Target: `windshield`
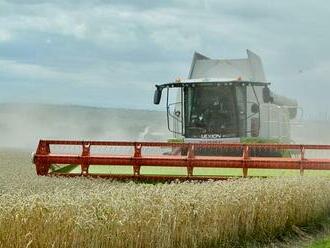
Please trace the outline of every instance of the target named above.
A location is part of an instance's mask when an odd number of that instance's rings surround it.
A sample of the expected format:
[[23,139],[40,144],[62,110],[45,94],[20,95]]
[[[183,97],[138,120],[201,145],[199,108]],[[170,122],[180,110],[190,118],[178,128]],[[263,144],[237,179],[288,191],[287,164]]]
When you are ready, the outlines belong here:
[[201,85],[197,86],[184,88],[185,116],[185,137],[194,138],[216,138],[235,137],[239,137],[243,127],[241,121],[240,113],[245,113],[244,108],[245,108],[244,99],[237,99],[237,97],[242,98],[246,95],[242,93],[244,87],[231,85],[221,86],[206,86]]

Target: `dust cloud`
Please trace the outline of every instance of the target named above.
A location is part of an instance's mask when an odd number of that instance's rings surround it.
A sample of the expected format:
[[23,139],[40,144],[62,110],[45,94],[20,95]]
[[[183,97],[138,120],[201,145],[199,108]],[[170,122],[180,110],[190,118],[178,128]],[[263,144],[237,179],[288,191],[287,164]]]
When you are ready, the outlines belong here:
[[[115,140],[164,141],[172,137],[171,133],[167,130],[166,121],[166,113],[158,111],[118,109],[110,108],[102,108],[68,105],[51,105],[29,104],[0,104],[0,147],[15,148],[21,148],[30,150],[34,150],[38,143],[39,139],[58,139],[81,140]],[[293,143],[316,144],[330,144],[330,120],[293,120],[291,127],[291,138]]]
[[292,121],[291,126],[291,138],[294,143],[305,144],[330,144],[330,121],[328,120],[316,119],[309,119],[307,120],[296,120]]
[[81,140],[157,140],[155,141],[165,140],[170,137],[166,127],[166,113],[157,111],[102,108],[66,105],[49,105],[27,104],[0,104],[0,147],[35,149],[38,143],[39,139],[58,139]]

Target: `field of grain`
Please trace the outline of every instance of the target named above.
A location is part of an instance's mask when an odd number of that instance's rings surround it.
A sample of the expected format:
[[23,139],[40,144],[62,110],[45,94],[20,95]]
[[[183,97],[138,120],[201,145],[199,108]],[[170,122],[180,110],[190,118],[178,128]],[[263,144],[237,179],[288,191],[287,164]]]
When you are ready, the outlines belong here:
[[230,247],[259,242],[263,243],[268,242],[288,231],[329,216],[330,212],[330,181],[328,177],[288,177],[265,179],[244,179],[226,182],[151,184],[138,184],[131,182],[113,182],[106,180],[93,180],[81,178],[72,179],[36,177],[28,153],[13,151],[2,151],[0,157],[0,247],[200,247]]

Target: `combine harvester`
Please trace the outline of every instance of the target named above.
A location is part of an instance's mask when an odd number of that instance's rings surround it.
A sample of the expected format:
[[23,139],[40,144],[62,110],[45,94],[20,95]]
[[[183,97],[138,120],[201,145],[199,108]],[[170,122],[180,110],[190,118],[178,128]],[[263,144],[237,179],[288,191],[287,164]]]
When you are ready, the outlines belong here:
[[[154,104],[160,104],[162,93],[166,89],[167,122],[168,128],[174,134],[173,139],[167,142],[72,141],[50,140],[40,140],[38,147],[33,159],[38,175],[87,176],[120,179],[153,180],[157,181],[166,180],[194,180],[222,179],[234,176],[249,177],[249,170],[255,175],[267,175],[268,169],[287,170],[292,170],[302,175],[305,170],[330,170],[330,145],[306,145],[290,144],[290,121],[296,117],[298,108],[297,101],[272,93],[269,88],[270,83],[266,81],[260,57],[248,50],[248,58],[224,60],[212,59],[198,53],[194,55],[188,79],[157,85],[154,97]],[[171,91],[174,91],[175,102],[170,102],[172,98]]]

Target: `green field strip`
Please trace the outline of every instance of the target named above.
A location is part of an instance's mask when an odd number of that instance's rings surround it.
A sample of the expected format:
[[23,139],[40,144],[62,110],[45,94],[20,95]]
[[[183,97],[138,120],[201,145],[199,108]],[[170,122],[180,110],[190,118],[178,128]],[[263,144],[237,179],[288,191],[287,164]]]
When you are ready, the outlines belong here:
[[242,169],[230,168],[194,168],[193,173],[193,175],[204,176],[242,176],[243,172],[242,173]]
[[140,173],[143,175],[150,175],[148,174],[157,175],[187,175],[187,169],[182,167],[173,167],[175,168],[167,167],[148,166],[144,166],[146,167],[142,167]]
[[[194,168],[193,174],[197,176],[243,176],[242,168]],[[148,166],[141,166],[140,174],[145,175],[187,175],[187,169],[184,167],[170,167]],[[89,173],[93,174],[122,174],[133,175],[133,166],[126,166],[116,165],[112,166],[102,165],[91,165],[89,168]],[[248,176],[296,176],[300,175],[300,170],[278,169],[248,169]],[[330,171],[305,170],[303,175],[310,176],[330,176]],[[71,173],[81,173],[80,166],[78,166],[71,171]]]
[[75,168],[70,171],[70,173],[81,173],[81,169],[80,165],[77,165]]
[[91,165],[89,168],[89,173],[94,174],[92,173],[99,174],[133,174],[133,167],[131,166],[124,166],[116,165],[112,166],[102,165]]
[[300,171],[299,170],[285,169],[249,169],[248,172],[249,175],[256,176],[298,176],[300,175]]
[[304,173],[304,175],[318,176],[319,175],[326,176],[330,177],[330,170],[305,170]]

